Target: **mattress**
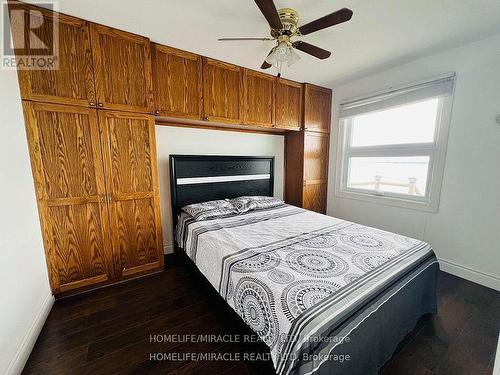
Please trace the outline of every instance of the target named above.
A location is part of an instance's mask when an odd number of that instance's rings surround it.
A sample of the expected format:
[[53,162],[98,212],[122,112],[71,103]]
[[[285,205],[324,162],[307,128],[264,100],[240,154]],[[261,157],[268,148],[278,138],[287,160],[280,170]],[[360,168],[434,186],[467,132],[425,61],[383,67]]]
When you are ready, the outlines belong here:
[[212,220],[196,221],[183,212],[179,218],[176,233],[176,240],[196,266],[229,305],[269,348],[277,374],[343,373],[376,373],[378,369],[391,355],[397,344],[412,328],[421,315],[436,312],[435,283],[438,267],[436,258],[430,246],[422,241],[313,212],[285,204],[278,207]]

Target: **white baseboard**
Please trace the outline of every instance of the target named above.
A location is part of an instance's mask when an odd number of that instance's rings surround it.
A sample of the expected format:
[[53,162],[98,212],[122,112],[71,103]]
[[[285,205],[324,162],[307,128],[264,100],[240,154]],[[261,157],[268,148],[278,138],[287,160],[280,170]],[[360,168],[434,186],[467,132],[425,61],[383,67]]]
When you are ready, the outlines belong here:
[[169,254],[174,253],[174,245],[172,244],[167,244],[169,245],[164,245],[164,254]]
[[48,294],[41,306],[36,316],[23,339],[8,367],[6,373],[8,375],[17,375],[21,373],[26,363],[40,333],[54,303],[54,298],[52,294]]
[[442,259],[438,259],[442,271],[458,276],[465,279],[487,287],[500,291],[500,279],[496,277],[473,269]]

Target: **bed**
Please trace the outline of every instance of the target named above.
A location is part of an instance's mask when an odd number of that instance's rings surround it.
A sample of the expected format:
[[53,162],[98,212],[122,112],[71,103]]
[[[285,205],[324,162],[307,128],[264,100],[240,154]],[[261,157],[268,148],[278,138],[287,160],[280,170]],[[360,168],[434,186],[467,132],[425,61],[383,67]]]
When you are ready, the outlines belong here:
[[181,209],[185,205],[218,199],[229,199],[241,196],[273,196],[274,158],[252,157],[188,156],[173,155],[170,159],[173,215],[176,226],[175,235],[177,248],[184,253],[227,303],[269,348],[277,374],[376,374],[381,366],[390,358],[399,343],[414,327],[421,315],[436,313],[436,283],[439,266],[431,247],[422,241],[320,214],[282,203],[275,206],[208,220],[196,220]]

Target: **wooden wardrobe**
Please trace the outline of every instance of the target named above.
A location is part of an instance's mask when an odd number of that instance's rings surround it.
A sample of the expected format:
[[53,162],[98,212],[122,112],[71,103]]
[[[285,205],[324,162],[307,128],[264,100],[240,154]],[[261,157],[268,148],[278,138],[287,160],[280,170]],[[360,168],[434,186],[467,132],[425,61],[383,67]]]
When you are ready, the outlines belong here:
[[331,120],[332,94],[331,90],[310,84],[304,84],[303,99],[303,129],[299,132],[288,132],[285,136],[285,202],[321,213],[326,213],[328,173],[329,141]]
[[[163,269],[163,251],[154,124],[152,95],[150,44],[146,38],[96,25],[69,16],[59,15],[60,38],[59,57],[60,65],[58,70],[18,70],[30,154],[51,286],[55,295],[68,294]],[[45,19],[52,22],[53,13],[37,8]],[[16,3],[17,7],[31,8]]]

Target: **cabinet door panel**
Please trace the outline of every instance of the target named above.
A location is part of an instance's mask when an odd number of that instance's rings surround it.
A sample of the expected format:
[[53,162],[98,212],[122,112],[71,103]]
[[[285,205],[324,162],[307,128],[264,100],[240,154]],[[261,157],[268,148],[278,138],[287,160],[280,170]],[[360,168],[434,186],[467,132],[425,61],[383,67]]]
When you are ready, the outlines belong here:
[[245,124],[272,127],[274,123],[274,110],[275,88],[275,78],[261,73],[245,70],[245,97],[244,101],[245,107],[245,116],[244,120]]
[[304,167],[304,139],[303,132],[287,132],[285,136],[285,201],[290,204],[301,207],[303,202],[303,185],[304,181],[303,177]]
[[[95,95],[93,69],[90,42],[89,24],[82,20],[19,3],[12,3],[11,8],[12,17],[20,17],[25,12],[30,12],[31,22],[39,22],[41,26],[36,29],[38,35],[51,35],[54,29],[58,30],[54,36],[58,36],[57,62],[56,69],[50,70],[18,70],[22,98],[36,101],[87,106],[95,106]],[[24,39],[15,36],[14,41],[16,48],[21,47],[17,44]],[[23,32],[17,27],[13,27],[13,33]],[[34,21],[37,17],[41,17],[41,21]],[[23,23],[28,28],[30,23]],[[45,40],[44,36],[40,39]]]
[[96,111],[88,108],[28,102],[23,102],[33,170],[52,290],[56,293],[71,290],[105,281],[113,277],[113,271],[109,232],[108,214],[105,199],[105,187]]
[[306,131],[304,134],[304,180],[308,181],[323,182],[327,181],[328,163],[329,135],[325,133],[310,132]]
[[305,85],[304,102],[304,123],[305,129],[326,132],[330,132],[332,97],[331,90],[324,88],[308,84]]
[[205,58],[203,65],[204,105],[204,111],[205,119],[210,121],[234,123],[242,123],[243,119],[243,68],[229,64]]
[[138,112],[152,112],[152,83],[150,41],[146,38],[107,27],[93,24],[91,28],[91,32],[98,104],[99,108]]
[[156,149],[154,130],[154,120],[152,116],[105,111],[101,111],[99,115],[100,125],[103,132],[103,147],[105,151],[105,167],[108,191],[111,196],[110,203],[110,211],[114,260],[115,268],[121,269],[122,276],[126,277],[150,270],[160,268],[163,264],[163,256],[162,233],[159,206],[159,193],[158,189]]
[[313,211],[325,214],[326,213],[327,183],[313,184],[306,184],[304,185],[303,208]]
[[202,115],[202,62],[200,56],[168,47],[152,43],[153,80],[155,107],[155,114],[163,116],[181,117],[186,118],[201,119]]
[[295,130],[300,130],[302,123],[302,84],[295,82],[282,79],[278,79],[276,83],[275,118],[275,128]]

